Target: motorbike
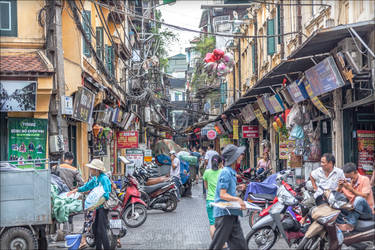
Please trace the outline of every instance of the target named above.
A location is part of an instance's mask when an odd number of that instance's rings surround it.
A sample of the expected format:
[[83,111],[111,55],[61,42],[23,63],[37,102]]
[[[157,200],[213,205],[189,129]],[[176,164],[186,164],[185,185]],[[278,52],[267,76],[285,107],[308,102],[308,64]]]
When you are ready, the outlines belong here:
[[251,230],[246,237],[246,240],[249,248],[266,249],[271,249],[279,237],[282,236],[290,248],[293,244],[297,244],[302,239],[304,230],[298,221],[297,216],[293,208],[295,206],[299,204],[299,202],[303,200],[303,197],[291,192],[293,190],[284,183],[288,175],[291,174],[292,170],[286,170],[278,174],[276,179],[278,187],[277,194],[277,202],[271,206],[268,212],[269,214],[259,219],[253,226]]
[[[244,184],[248,185],[251,183],[260,183],[266,180],[266,179],[269,175],[271,172],[271,170],[270,169],[265,171],[258,175],[256,175],[255,171],[256,170],[248,168],[250,169],[247,169],[241,173],[239,175],[237,178],[237,183],[240,184]],[[238,196],[243,199],[245,199],[246,195],[246,187],[245,189],[239,190],[238,189],[239,193]]]
[[135,228],[140,226],[146,221],[147,217],[147,205],[141,198],[141,194],[138,187],[139,185],[137,180],[133,176],[129,175],[130,176],[124,177],[122,188],[118,195],[118,196],[122,203],[121,206],[121,211],[120,215],[123,220],[128,227]]
[[144,186],[140,188],[141,195],[141,199],[144,200],[147,205],[147,209],[153,209],[162,210],[166,212],[171,212],[175,210],[177,206],[177,188],[174,182],[170,178],[169,181],[149,186]]
[[359,219],[353,231],[344,234],[337,226],[335,222],[342,210],[350,210],[354,208],[352,206],[348,201],[344,195],[336,191],[324,190],[323,203],[317,206],[315,206],[310,210],[309,214],[313,222],[307,231],[304,237],[298,245],[297,249],[317,249],[322,248],[337,249],[341,249],[343,244],[359,249],[363,249],[374,245],[375,241],[375,223],[372,218],[368,220]]
[[[123,221],[120,216],[120,209],[121,209],[120,205],[119,205],[114,208],[108,212],[108,220],[109,224],[107,227],[107,231],[106,231],[110,246],[111,250],[116,248],[118,243],[118,239],[123,238],[126,234],[127,233],[127,229]],[[95,240],[95,236],[93,230],[93,222],[90,227],[90,229],[88,233],[86,233],[86,241],[87,245],[91,247],[95,247],[96,242]],[[95,215],[96,211],[93,211],[93,216],[95,219]]]

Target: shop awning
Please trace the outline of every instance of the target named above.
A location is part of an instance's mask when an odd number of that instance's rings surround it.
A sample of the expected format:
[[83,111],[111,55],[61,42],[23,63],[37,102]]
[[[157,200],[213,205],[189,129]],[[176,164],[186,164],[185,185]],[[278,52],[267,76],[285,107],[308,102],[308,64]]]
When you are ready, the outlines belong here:
[[367,21],[356,23],[336,26],[336,27],[321,29],[316,31],[298,48],[287,58],[291,59],[314,55],[325,53],[330,51],[338,45],[336,44],[345,38],[352,36],[349,29],[352,28],[362,37],[370,31],[375,29],[375,21],[374,20],[370,21]]

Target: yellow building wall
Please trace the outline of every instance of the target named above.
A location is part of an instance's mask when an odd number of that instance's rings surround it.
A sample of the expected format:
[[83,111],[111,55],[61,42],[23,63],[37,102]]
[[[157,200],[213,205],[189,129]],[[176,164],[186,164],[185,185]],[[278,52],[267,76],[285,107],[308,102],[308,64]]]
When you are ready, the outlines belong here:
[[19,48],[23,49],[28,48],[43,48],[45,40],[44,37],[44,32],[43,28],[39,25],[38,20],[38,14],[45,4],[45,1],[39,0],[34,0],[32,1],[17,1],[17,29],[18,27],[17,37],[7,37],[5,36],[1,37],[1,41],[0,46],[3,48]]

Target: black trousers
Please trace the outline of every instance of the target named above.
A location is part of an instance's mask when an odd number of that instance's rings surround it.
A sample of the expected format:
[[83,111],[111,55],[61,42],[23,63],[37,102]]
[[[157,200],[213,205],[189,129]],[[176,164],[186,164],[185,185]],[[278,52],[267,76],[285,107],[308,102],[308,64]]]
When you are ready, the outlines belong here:
[[96,214],[95,219],[93,226],[93,230],[96,242],[96,249],[110,249],[110,245],[107,233],[107,228],[109,227],[108,218],[107,213],[108,215],[108,211],[103,208],[100,208],[96,210]]
[[211,243],[208,249],[222,249],[226,241],[227,242],[229,249],[243,249],[247,250],[248,248],[246,241],[244,237],[242,229],[239,221],[238,216],[232,216],[226,215],[228,216],[215,217],[215,232]]

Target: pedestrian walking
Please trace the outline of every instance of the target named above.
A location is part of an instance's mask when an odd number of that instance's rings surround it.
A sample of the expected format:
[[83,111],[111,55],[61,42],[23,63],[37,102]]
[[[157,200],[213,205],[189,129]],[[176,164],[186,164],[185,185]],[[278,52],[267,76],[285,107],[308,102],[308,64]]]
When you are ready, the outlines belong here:
[[238,147],[232,144],[228,144],[224,149],[222,155],[225,167],[224,167],[219,176],[215,193],[215,202],[225,202],[230,201],[237,202],[241,205],[241,210],[235,209],[222,209],[214,206],[215,230],[213,239],[208,249],[222,249],[226,242],[228,243],[229,249],[248,249],[243,233],[238,216],[242,216],[242,210],[246,209],[246,205],[242,199],[236,196],[236,173],[235,169],[237,160],[245,150],[245,147]]
[[[93,159],[90,163],[85,165],[90,169],[90,173],[93,177],[83,186],[73,190],[68,193],[68,196],[77,192],[86,192],[91,190],[100,185],[103,185],[104,193],[103,197],[107,200],[109,199],[109,195],[111,192],[111,181],[105,173],[107,170],[104,165],[102,161],[98,159]],[[95,220],[93,224],[93,230],[96,242],[96,249],[110,249],[109,239],[107,235],[108,219],[108,210],[104,209],[103,204],[96,209]]]
[[193,146],[192,150],[191,155],[197,157],[197,165],[195,167],[195,175],[193,180],[193,182],[195,178],[196,184],[198,184],[199,174],[199,168],[201,156],[202,155],[198,152],[197,147],[198,146]]
[[177,197],[180,201],[181,196],[180,191],[181,184],[180,167],[180,161],[176,156],[176,152],[172,150],[171,152],[170,150],[171,164],[170,175],[176,185],[177,189],[177,193],[178,197]]
[[210,226],[210,235],[212,239],[215,231],[215,219],[213,215],[213,208],[211,205],[212,202],[214,202],[216,189],[218,178],[222,168],[222,160],[220,156],[219,155],[215,155],[211,158],[212,162],[211,169],[206,170],[203,176],[204,185],[207,191],[206,202],[206,208]]
[[[214,146],[215,145],[211,144],[208,146],[208,150],[206,151],[204,159],[205,159],[205,170],[210,169],[211,169],[211,160],[214,155],[220,155],[214,150]],[[206,196],[206,189],[203,181],[203,195]]]

